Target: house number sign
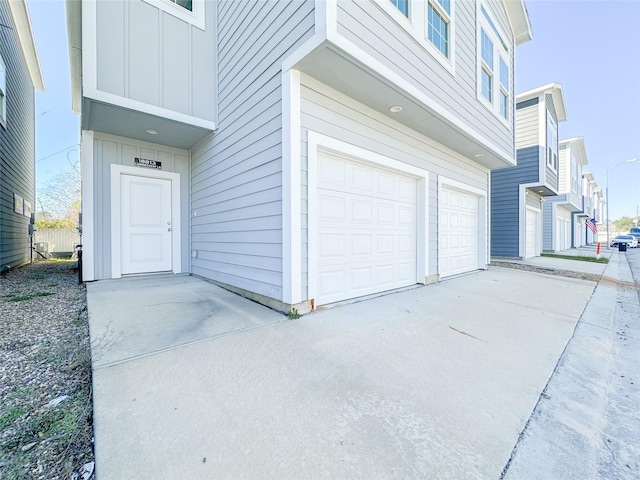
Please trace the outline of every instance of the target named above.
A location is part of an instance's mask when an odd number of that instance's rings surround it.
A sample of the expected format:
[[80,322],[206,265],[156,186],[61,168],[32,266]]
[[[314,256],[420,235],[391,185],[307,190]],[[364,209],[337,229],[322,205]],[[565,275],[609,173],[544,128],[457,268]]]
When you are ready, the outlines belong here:
[[150,168],[161,169],[161,162],[159,161],[149,159],[139,158],[137,157],[133,160],[135,160],[134,164],[137,166],[147,167]]

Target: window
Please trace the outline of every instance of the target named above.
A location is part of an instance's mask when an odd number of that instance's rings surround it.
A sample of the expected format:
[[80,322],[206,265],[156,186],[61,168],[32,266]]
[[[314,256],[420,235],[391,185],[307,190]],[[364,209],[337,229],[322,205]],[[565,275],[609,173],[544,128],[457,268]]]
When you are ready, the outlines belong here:
[[478,98],[500,118],[505,122],[509,122],[511,108],[510,95],[511,75],[508,60],[510,59],[509,50],[503,36],[491,18],[484,6],[480,6],[478,13]]
[[409,0],[390,0],[391,2],[402,14],[408,18],[409,16],[409,5],[408,7]]
[[546,156],[547,164],[553,171],[557,170],[558,141],[557,126],[551,115],[547,112],[547,154]]
[[428,5],[427,38],[446,58],[449,58],[449,29],[451,10],[450,0],[429,0]]
[[190,11],[194,11],[193,10],[192,0],[169,0],[184,8]]
[[399,26],[409,33],[421,47],[425,50],[451,74],[455,76],[455,20],[456,0],[377,0],[372,3],[380,9]]
[[6,127],[6,66],[1,56],[0,59],[0,124]]
[[578,163],[575,157],[572,152],[571,157],[571,190],[576,193],[580,192],[579,191],[579,186]]
[[167,13],[191,24],[203,30],[205,29],[205,18],[204,11],[207,4],[214,3],[203,0],[142,0],[148,3]]

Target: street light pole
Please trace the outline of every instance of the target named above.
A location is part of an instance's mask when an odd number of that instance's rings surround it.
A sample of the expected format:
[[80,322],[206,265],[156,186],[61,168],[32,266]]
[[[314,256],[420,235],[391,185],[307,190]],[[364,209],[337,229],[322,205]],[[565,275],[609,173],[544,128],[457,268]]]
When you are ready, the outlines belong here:
[[607,230],[607,249],[610,245],[610,236],[609,205],[609,171],[620,165],[624,163],[629,163],[636,162],[639,158],[635,158],[626,160],[616,163],[607,169],[606,174],[606,218],[607,226],[606,224]]

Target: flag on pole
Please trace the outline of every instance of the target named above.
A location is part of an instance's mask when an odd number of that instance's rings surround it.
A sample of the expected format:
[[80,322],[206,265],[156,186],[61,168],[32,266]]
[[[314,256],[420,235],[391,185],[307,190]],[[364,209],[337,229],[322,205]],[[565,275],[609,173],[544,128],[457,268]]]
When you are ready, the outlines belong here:
[[597,227],[595,219],[587,219],[586,221],[586,225],[595,235],[597,232]]

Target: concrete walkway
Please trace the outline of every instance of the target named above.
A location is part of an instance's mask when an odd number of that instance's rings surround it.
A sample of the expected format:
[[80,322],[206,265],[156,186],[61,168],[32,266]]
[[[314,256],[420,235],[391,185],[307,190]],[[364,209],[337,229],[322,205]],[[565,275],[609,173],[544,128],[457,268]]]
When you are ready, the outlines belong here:
[[499,478],[593,292],[596,282],[501,268],[495,268],[430,285],[321,311],[293,320],[192,276],[151,277],[98,282],[87,285],[93,359],[95,449],[98,480],[118,479],[239,478],[281,479],[332,478]]

